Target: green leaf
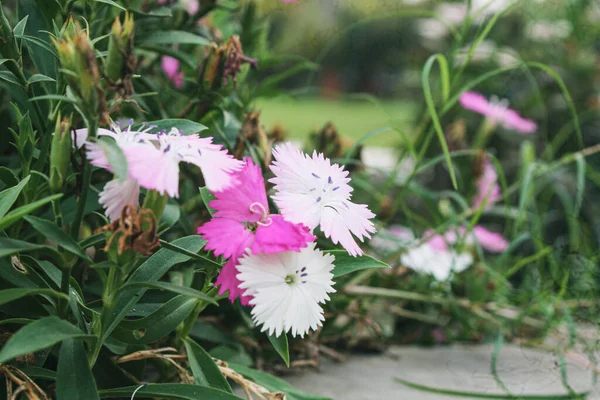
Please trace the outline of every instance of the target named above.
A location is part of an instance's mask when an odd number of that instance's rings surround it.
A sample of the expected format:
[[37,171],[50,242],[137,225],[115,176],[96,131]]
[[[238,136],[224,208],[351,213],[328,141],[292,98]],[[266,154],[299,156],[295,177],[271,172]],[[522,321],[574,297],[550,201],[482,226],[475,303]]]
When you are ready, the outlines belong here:
[[131,288],[140,288],[138,287],[153,289],[164,290],[184,295],[205,301],[210,303],[216,305],[218,304],[216,300],[202,292],[192,288],[178,285],[166,282],[129,282],[124,285],[120,287],[116,293],[120,293],[121,291],[125,291]]
[[127,160],[121,148],[116,144],[115,140],[108,138],[98,138],[96,142],[101,149],[103,150],[112,169],[117,177],[122,180],[126,179],[128,175],[128,165]]
[[510,396],[505,393],[497,394],[493,394],[481,392],[473,392],[449,389],[437,388],[412,382],[398,378],[394,378],[395,381],[410,388],[426,392],[446,395],[450,395],[454,397],[464,397],[486,399],[508,399],[512,398],[520,400],[571,400],[578,399],[585,400],[590,392],[585,392],[560,395],[547,394],[543,395],[527,395],[520,393],[518,395]]
[[167,302],[154,312],[146,317],[133,320],[122,320],[112,333],[112,337],[124,343],[131,344],[150,344],[166,336],[177,328],[178,325],[188,317],[198,303],[196,299],[183,295],[175,297]]
[[427,61],[422,71],[421,80],[424,94],[428,111],[431,118],[445,157],[451,180],[454,189],[457,189],[457,182],[448,146],[440,122],[431,91],[429,81],[430,72],[435,62],[438,62],[442,78],[442,91],[444,102],[445,102],[449,95],[448,70],[448,66],[445,57],[441,54],[433,54]]
[[[104,390],[100,391],[101,398],[122,398],[124,397],[138,399],[156,399],[154,398],[181,400],[196,400],[200,399],[213,400],[240,400],[240,398],[232,394],[216,389],[196,385],[184,384],[151,384],[143,386],[133,386],[122,388]],[[136,395],[133,397],[134,390]]]
[[[181,131],[183,135],[188,135],[198,133],[208,129],[205,125],[192,121],[184,119],[165,119],[161,120],[148,122],[148,125],[155,126],[152,130],[152,132],[159,132],[163,130],[170,131],[173,127]],[[141,129],[145,127],[141,124],[136,124],[132,126],[132,130]]]
[[11,170],[7,168],[2,166],[1,168],[0,166],[0,180],[8,187],[16,186],[19,182],[18,178],[15,175]]
[[288,368],[290,364],[289,349],[288,340],[287,336],[284,331],[281,335],[277,337],[273,335],[267,335],[269,340],[277,352],[281,357]]
[[34,244],[24,241],[2,237],[0,237],[0,258],[12,255],[19,252],[24,252],[42,249],[47,246]]
[[57,400],[71,400],[75,399],[100,400],[95,381],[91,371],[83,344],[80,340],[68,339],[62,343],[58,359],[58,364],[56,378],[56,396]]
[[170,8],[168,7],[161,7],[145,12],[141,10],[134,9],[129,11],[137,15],[139,15],[149,17],[172,17],[172,13]]
[[29,214],[39,208],[53,201],[62,197],[62,194],[56,194],[25,205],[15,209],[0,219],[0,232],[2,231],[23,217]]
[[120,9],[123,11],[127,11],[126,9],[117,3],[112,0],[94,0],[95,2],[107,4]]
[[172,31],[162,31],[151,33],[141,39],[141,43],[146,44],[194,44],[204,46],[211,46],[211,41],[205,38],[186,31],[178,31],[174,30]]
[[50,94],[52,95],[45,95],[33,97],[28,100],[32,102],[43,100],[50,100],[61,101],[67,103],[76,104],[79,102],[74,98],[73,98],[61,95],[56,95]]
[[229,384],[210,355],[199,345],[189,338],[186,338],[184,342],[191,370],[195,379],[194,383],[201,386],[211,387],[222,390],[229,393],[233,393],[233,392]]
[[15,186],[6,189],[0,192],[0,219],[5,216],[8,211],[16,201],[19,195],[23,189],[27,184],[31,176],[27,176],[19,183]]
[[[164,248],[159,250],[138,267],[132,274],[126,283],[147,282],[157,282],[172,266],[189,261],[192,257]],[[119,295],[109,313],[103,316],[102,324],[103,328],[102,338],[104,341],[112,331],[131,309],[139,300],[148,289],[142,288],[130,287]],[[194,253],[200,251],[204,246],[206,242],[196,235],[192,235],[175,240],[173,244]]]
[[30,84],[38,82],[56,82],[56,80],[47,76],[40,74],[34,74],[28,79],[28,83]]
[[0,80],[3,80],[9,83],[11,83],[22,87],[22,85],[12,72],[8,71],[0,71]]
[[9,339],[0,352],[0,363],[4,363],[19,356],[41,350],[52,346],[64,340],[72,338],[91,339],[95,339],[95,337],[84,333],[73,325],[66,321],[62,320],[54,316],[40,319],[25,326],[18,331]]
[[56,372],[52,370],[34,366],[21,366],[20,368],[25,374],[31,378],[48,380],[52,380],[52,381],[56,380]]
[[389,265],[370,256],[366,255],[355,257],[351,256],[344,250],[331,250],[325,252],[332,255],[335,257],[334,268],[332,272],[335,278],[342,276],[355,271],[371,268],[390,268]]
[[34,295],[48,295],[68,300],[70,298],[63,293],[50,289],[34,289],[14,288],[9,289],[0,290],[0,305],[16,300],[23,297]]
[[13,33],[15,36],[19,36],[23,35],[27,24],[28,16],[29,15],[25,15],[25,16],[22,20],[17,23],[13,29]]
[[204,204],[211,216],[217,211],[215,210],[209,206],[209,203],[213,200],[215,200],[215,196],[205,187],[200,187],[202,188],[199,188],[202,200],[203,200]]
[[282,392],[286,393],[286,400],[333,400],[329,398],[305,393],[295,388],[284,380],[278,378],[263,372],[258,371],[235,363],[229,363],[229,367],[242,375],[246,378],[255,382],[272,392]]
[[31,216],[28,216],[24,219],[33,226],[32,227],[47,238],[52,241],[65,250],[81,258],[90,264],[94,262],[86,255],[84,251],[75,240],[59,227],[50,221]]

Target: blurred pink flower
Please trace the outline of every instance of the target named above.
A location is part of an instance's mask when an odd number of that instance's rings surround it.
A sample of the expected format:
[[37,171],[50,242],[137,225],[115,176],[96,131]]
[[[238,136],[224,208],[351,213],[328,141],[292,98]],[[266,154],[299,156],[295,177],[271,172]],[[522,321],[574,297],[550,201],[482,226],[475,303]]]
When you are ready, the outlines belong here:
[[[476,240],[483,248],[491,252],[497,253],[505,251],[509,245],[508,241],[500,234],[488,230],[481,225],[477,225],[473,229],[470,235],[466,236],[466,229],[463,225],[452,229],[442,235],[438,234],[431,236],[427,242],[435,251],[445,251],[449,249],[448,245],[452,245],[458,242],[460,238],[464,238],[464,244],[471,245]],[[433,230],[429,230],[424,233],[425,237],[432,234]]]
[[[284,220],[282,216],[269,214],[269,209],[264,181],[260,167],[254,164],[251,159],[246,159],[244,168],[234,174],[233,178],[239,182],[236,186],[214,193],[216,199],[210,202],[209,206],[216,211],[212,219],[198,228],[197,232],[207,241],[206,249],[213,250],[215,255],[221,255],[230,259],[221,272],[216,283],[220,287],[219,295],[229,290],[229,297],[232,302],[241,294],[235,268],[239,259],[249,248],[253,254],[272,254],[287,251],[298,251],[316,239],[304,225],[292,223]],[[246,305],[250,298],[241,298],[242,303]]]
[[[110,136],[121,149],[128,163],[128,174],[123,181],[114,180],[108,183],[100,194],[100,202],[106,210],[106,215],[112,220],[117,220],[124,205],[131,204],[137,206],[140,187],[175,197],[179,196],[179,162],[192,163],[201,169],[207,188],[214,191],[222,190],[236,183],[231,173],[242,168],[242,163],[231,156],[218,145],[212,144],[212,138],[201,138],[197,135],[183,135],[174,127],[170,132],[148,133],[156,127],[145,125],[138,131],[131,130],[132,121],[123,131],[118,124],[113,125],[112,130],[98,129],[97,136]],[[105,152],[96,142],[86,142],[87,157],[93,165],[113,171]],[[75,134],[83,140],[87,138],[87,130],[79,130]]]
[[181,0],[181,1],[183,5],[186,9],[188,13],[188,14],[192,15],[196,14],[199,10],[200,7],[199,0]]
[[184,75],[182,71],[180,71],[180,61],[172,57],[168,56],[163,56],[161,62],[161,68],[169,80],[171,80],[173,84],[177,89],[183,87],[183,79]]
[[474,111],[485,116],[495,124],[499,124],[507,129],[514,130],[523,134],[529,134],[536,131],[537,125],[533,121],[523,118],[514,110],[508,108],[508,103],[507,99],[499,100],[496,96],[492,96],[489,102],[483,95],[473,92],[464,92],[460,97],[459,101],[464,108]]
[[477,182],[477,194],[473,202],[473,208],[479,208],[481,204],[485,202],[485,206],[484,210],[489,210],[498,200],[501,194],[501,190],[498,181],[498,176],[493,164],[487,158],[484,162],[482,173]]
[[280,0],[284,3],[294,3],[298,0]]

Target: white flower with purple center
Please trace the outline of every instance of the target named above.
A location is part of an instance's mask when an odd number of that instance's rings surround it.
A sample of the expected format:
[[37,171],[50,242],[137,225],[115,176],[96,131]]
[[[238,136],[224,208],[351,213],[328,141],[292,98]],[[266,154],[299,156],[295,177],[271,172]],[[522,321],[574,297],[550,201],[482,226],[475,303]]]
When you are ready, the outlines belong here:
[[328,293],[335,293],[332,270],[335,258],[315,248],[315,243],[309,243],[307,247],[296,251],[290,251],[271,254],[253,254],[249,252],[243,257],[239,259],[237,279],[241,282],[239,287],[245,290],[243,295],[253,297],[248,303],[253,307],[251,313],[253,320],[271,335],[279,336],[285,332],[291,332],[293,336],[303,336],[311,330],[317,330],[324,320],[322,304],[330,299]]
[[352,235],[362,241],[366,238],[370,238],[370,234],[375,232],[374,224],[369,220],[375,216],[364,204],[356,204],[350,201],[352,189],[348,184],[351,180],[347,178],[348,172],[338,165],[333,164],[321,154],[313,153],[312,158],[298,150],[289,143],[285,143],[274,148],[273,153],[275,160],[270,167],[275,177],[269,180],[274,184],[276,193],[273,198],[285,219],[291,222],[305,224],[310,230],[319,226],[323,233],[335,243],[339,243],[353,256],[361,255],[362,251]]

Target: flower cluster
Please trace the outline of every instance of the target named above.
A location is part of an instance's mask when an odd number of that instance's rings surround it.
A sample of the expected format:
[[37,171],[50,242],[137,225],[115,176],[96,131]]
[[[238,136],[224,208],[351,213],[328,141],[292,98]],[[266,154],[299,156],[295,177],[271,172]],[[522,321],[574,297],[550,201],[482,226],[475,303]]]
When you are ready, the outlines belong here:
[[[114,179],[106,184],[99,197],[99,201],[104,207],[106,216],[112,221],[118,220],[125,206],[130,205],[137,207],[139,200],[140,187],[177,198],[179,194],[179,162],[185,162],[198,166],[202,171],[206,185],[211,190],[223,190],[235,183],[231,173],[242,168],[242,163],[231,156],[218,145],[212,143],[212,138],[201,138],[197,134],[185,135],[175,128],[167,132],[150,133],[157,127],[143,123],[141,130],[132,129],[133,120],[126,129],[122,129],[118,123],[113,125],[111,130],[99,129],[97,133],[99,137],[111,137],[121,149],[128,163],[128,175],[123,179]],[[93,165],[112,171],[105,151],[96,143],[87,140],[87,128],[75,131],[74,140],[76,147],[87,146],[87,157]]]
[[215,199],[208,204],[215,211],[212,219],[198,228],[198,232],[207,242],[206,248],[227,260],[216,281],[221,295],[228,291],[231,302],[239,297],[242,304],[252,306],[252,316],[255,322],[263,325],[262,330],[278,336],[284,332],[302,336],[312,329],[317,329],[323,320],[323,310],[320,304],[329,299],[328,293],[332,293],[334,257],[316,248],[312,231],[319,226],[325,235],[335,243],[340,243],[352,256],[363,254],[352,235],[362,241],[376,230],[370,219],[374,216],[365,205],[358,205],[350,202],[352,189],[348,184],[347,171],[316,152],[310,157],[287,143],[276,147],[273,152],[276,159],[270,167],[275,176],[271,180],[274,185],[275,194],[272,198],[282,214],[271,214],[262,171],[251,159],[245,159],[243,168],[231,174],[231,179],[238,183],[226,189],[213,191]]

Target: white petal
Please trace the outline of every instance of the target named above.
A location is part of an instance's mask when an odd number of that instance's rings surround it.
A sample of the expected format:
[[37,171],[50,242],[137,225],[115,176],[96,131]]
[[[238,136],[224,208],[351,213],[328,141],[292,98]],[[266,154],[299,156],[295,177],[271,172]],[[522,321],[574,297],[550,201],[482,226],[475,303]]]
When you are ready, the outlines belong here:
[[[253,306],[252,317],[257,324],[262,325],[262,330],[278,336],[284,332],[291,332],[293,336],[302,336],[312,329],[317,329],[324,319],[322,306],[318,305],[330,299],[327,293],[334,293],[332,275],[334,256],[324,254],[312,244],[298,252],[286,252],[274,254],[247,254],[239,260],[237,278],[241,281],[240,288],[246,289],[244,294],[254,297],[249,303]],[[294,283],[287,283],[285,279],[290,276],[294,277]]]
[[105,215],[109,218],[111,222],[119,219],[123,208],[128,205],[133,205],[137,210],[138,209],[140,188],[136,180],[130,179],[122,180],[114,179],[107,183],[99,196],[99,202],[105,210]]

